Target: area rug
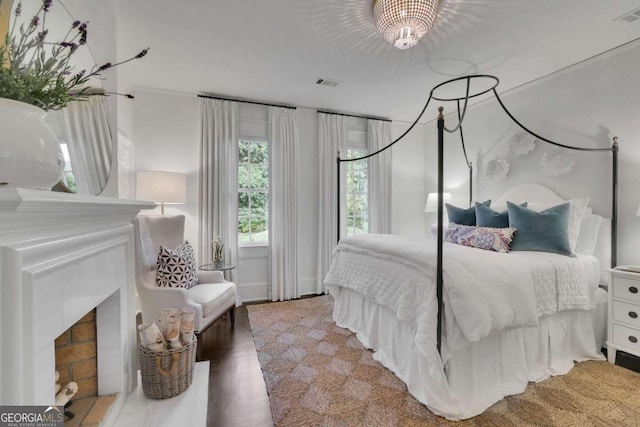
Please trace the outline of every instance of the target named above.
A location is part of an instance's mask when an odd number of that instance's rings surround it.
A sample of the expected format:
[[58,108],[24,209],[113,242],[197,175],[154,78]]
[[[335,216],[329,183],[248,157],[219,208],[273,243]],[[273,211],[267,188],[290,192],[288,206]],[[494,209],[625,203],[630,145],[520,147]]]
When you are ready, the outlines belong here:
[[404,384],[395,375],[372,358],[372,351],[366,350],[351,331],[337,327],[332,318],[333,299],[329,295],[300,300],[247,306],[251,328],[269,396],[273,419],[276,426],[529,426],[640,426],[640,374],[603,362],[589,361],[576,364],[569,374],[530,384],[522,394],[505,398],[477,417],[459,422],[451,422],[435,415],[409,394]]

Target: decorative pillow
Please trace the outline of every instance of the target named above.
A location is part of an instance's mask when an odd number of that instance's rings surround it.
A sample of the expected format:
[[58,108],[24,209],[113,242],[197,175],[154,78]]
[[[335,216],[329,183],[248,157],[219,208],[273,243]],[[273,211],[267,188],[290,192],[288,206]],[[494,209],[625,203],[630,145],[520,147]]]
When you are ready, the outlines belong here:
[[[567,231],[569,239],[569,243],[572,251],[575,255],[576,246],[581,225],[582,219],[588,211],[586,207],[590,199],[587,197],[582,197],[568,200],[570,207],[568,222],[568,227]],[[555,203],[529,203],[528,207],[536,211],[540,211],[559,205]]]
[[[460,208],[446,203],[446,207],[449,221],[456,224],[462,225],[475,226],[476,224],[476,215],[475,206],[467,209]],[[488,200],[484,202],[481,204],[489,207],[492,200]]]
[[[498,212],[487,206],[479,203],[475,203],[476,225],[481,227],[502,228],[509,228],[509,223],[508,210],[504,210],[503,212]],[[519,205],[527,208],[527,201]]]
[[457,239],[460,227],[465,227],[467,226],[462,226],[458,224],[452,223],[450,223],[446,231],[444,236],[443,241],[451,243],[456,243],[457,245]]
[[497,228],[485,227],[463,226],[458,226],[457,244],[487,250],[505,253],[509,251],[514,235],[516,232],[516,228]]
[[582,220],[576,246],[575,252],[581,254],[594,255],[598,239],[600,229],[605,220],[603,217],[589,213],[584,216]]
[[507,202],[510,227],[515,227],[518,231],[511,245],[511,251],[538,251],[556,253],[569,256],[575,256],[572,252],[567,231],[569,218],[570,204],[566,203],[538,212],[531,209]]
[[193,248],[187,240],[183,244],[179,245],[175,250],[161,246],[157,259],[156,284],[161,287],[186,288],[190,288],[198,283],[197,271]]

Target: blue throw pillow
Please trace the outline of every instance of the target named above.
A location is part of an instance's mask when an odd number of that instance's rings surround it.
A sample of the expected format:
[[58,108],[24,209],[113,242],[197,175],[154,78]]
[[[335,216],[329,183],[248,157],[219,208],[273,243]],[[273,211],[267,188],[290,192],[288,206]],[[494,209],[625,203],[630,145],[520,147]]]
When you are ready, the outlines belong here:
[[[502,212],[498,212],[487,206],[476,202],[475,205],[476,225],[481,227],[502,228],[509,228],[509,222],[508,209]],[[520,205],[522,207],[527,207],[527,202],[525,202]]]
[[518,229],[511,245],[511,251],[538,251],[556,253],[564,255],[573,256],[568,235],[568,227],[570,203],[565,203],[539,212],[507,202],[509,221],[509,226]]
[[[449,221],[456,224],[474,226],[476,225],[476,212],[475,207],[471,207],[467,209],[460,208],[446,203],[446,207]],[[488,200],[484,202],[483,201],[482,205],[489,207],[492,200]]]

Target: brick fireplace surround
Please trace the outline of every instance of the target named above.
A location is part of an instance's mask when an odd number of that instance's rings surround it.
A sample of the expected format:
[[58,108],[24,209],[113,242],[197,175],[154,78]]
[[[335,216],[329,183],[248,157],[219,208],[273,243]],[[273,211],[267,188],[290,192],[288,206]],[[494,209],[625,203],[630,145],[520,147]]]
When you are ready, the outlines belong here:
[[[5,187],[0,187],[0,405],[51,405],[54,401],[54,379],[55,369],[54,340],[95,308],[97,346],[97,386],[99,395],[119,393],[103,425],[112,425],[128,393],[134,389],[137,383],[135,358],[134,249],[132,220],[140,210],[154,208],[153,204],[133,201]],[[77,368],[92,368],[86,363]]]

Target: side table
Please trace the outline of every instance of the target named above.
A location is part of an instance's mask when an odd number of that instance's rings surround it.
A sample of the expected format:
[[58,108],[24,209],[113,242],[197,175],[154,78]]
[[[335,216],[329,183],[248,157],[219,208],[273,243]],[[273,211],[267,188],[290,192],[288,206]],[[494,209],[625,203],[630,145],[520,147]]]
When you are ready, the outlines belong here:
[[200,266],[198,270],[209,271],[220,271],[224,274],[225,280],[228,280],[227,276],[227,272],[236,268],[236,266],[232,264],[228,264],[224,262],[213,262],[215,263],[205,264]]
[[616,362],[616,353],[619,349],[635,356],[640,356],[640,273],[625,270],[623,266],[610,270],[612,280],[608,295],[609,302],[608,309],[608,336],[607,343],[608,359],[611,364]]

